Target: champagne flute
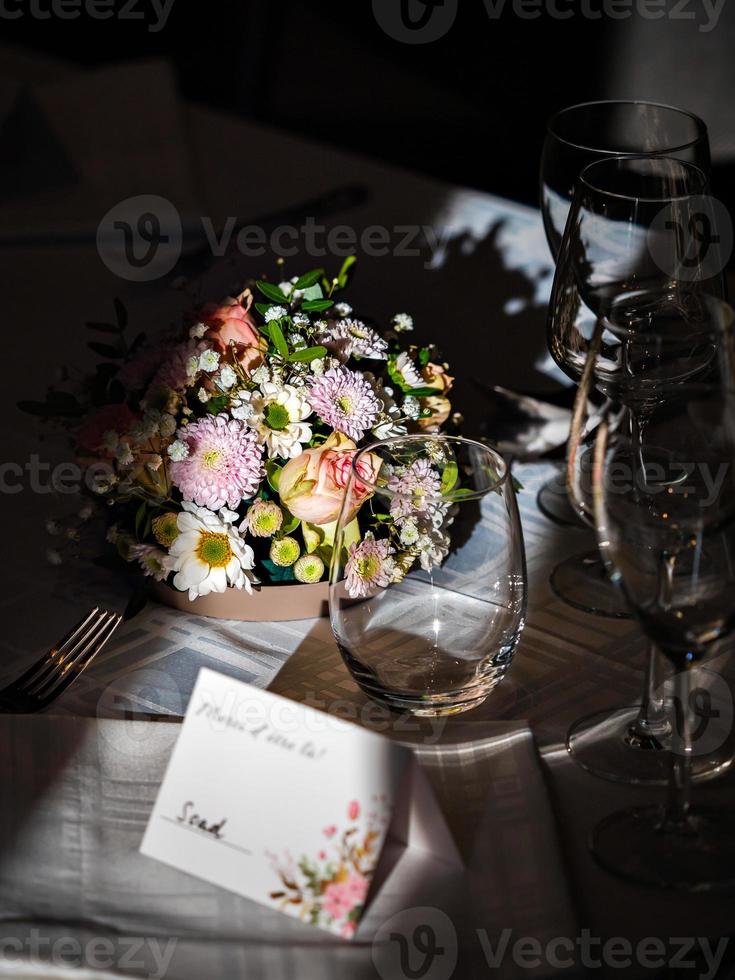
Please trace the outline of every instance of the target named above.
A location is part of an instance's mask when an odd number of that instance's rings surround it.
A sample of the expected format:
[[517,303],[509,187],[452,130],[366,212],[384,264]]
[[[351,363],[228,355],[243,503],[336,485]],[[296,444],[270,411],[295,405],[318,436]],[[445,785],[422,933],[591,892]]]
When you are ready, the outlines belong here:
[[735,386],[732,331],[734,312],[716,297],[700,304],[700,328],[721,329],[721,337],[709,367],[686,381],[662,382],[663,396],[649,408],[643,445],[639,440],[632,405],[609,406],[596,438],[592,483],[599,546],[613,578],[620,587],[647,635],[660,647],[676,671],[677,740],[669,756],[671,767],[667,804],[630,808],[607,817],[594,830],[590,847],[599,863],[611,872],[639,882],[660,886],[702,890],[735,883],[735,808],[708,808],[691,804],[691,763],[694,750],[690,680],[694,666],[717,651],[735,628]]
[[[679,108],[639,101],[599,101],[568,107],[555,114],[548,123],[540,167],[540,203],[546,236],[553,258],[557,261],[578,175],[588,164],[611,157],[625,155],[669,156],[693,164],[708,177],[710,173],[710,153],[707,126],[696,116]],[[566,488],[563,478],[555,477],[545,483],[538,495],[538,506],[548,518],[559,524],[577,524],[577,518],[566,498]]]

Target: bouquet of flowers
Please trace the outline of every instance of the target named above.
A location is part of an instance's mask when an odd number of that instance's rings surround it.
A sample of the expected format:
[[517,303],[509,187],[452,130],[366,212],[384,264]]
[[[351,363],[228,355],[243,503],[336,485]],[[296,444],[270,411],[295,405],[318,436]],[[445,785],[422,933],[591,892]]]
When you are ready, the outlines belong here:
[[[93,488],[107,502],[112,521],[107,535],[124,560],[138,563],[145,574],[196,597],[233,588],[249,591],[259,584],[316,583],[326,577],[338,518],[353,458],[361,445],[410,432],[438,432],[450,418],[452,380],[433,347],[406,343],[414,324],[409,314],[397,314],[383,331],[357,317],[349,304],[335,297],[347,283],[353,258],[330,280],[321,268],[281,283],[256,281],[237,296],[201,307],[176,331],[153,343],[141,335],[128,347],[124,339],[127,316],[118,304],[118,324],[88,324],[94,329],[118,333],[115,342],[89,344],[106,359],[75,395],[52,391],[52,402],[74,400],[77,451],[85,466],[107,464]],[[359,459],[360,485],[348,538],[353,559],[348,570],[349,593],[360,596],[375,581],[404,575],[416,559],[426,567],[446,554],[449,544],[409,515],[396,514],[389,529],[365,507],[381,461],[368,452]],[[429,479],[428,473],[393,475],[405,481]]]

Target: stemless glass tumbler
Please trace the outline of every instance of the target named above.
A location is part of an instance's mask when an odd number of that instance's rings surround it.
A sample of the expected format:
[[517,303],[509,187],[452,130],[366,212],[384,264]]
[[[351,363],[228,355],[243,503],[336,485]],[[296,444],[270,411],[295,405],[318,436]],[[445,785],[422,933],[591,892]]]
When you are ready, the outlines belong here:
[[[525,622],[527,591],[524,545],[515,494],[508,466],[496,451],[476,441],[437,435],[417,435],[390,439],[368,446],[355,456],[335,537],[330,578],[330,616],[335,639],[353,679],[367,695],[389,708],[425,716],[451,715],[481,704],[508,670]],[[361,531],[355,516],[359,508],[363,528],[367,511],[375,531]],[[369,481],[364,473],[377,474]]]

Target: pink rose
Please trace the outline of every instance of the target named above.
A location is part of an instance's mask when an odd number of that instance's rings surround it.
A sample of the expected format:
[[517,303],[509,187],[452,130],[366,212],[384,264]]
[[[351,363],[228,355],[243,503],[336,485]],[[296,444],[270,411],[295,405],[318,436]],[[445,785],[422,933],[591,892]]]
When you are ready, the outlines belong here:
[[348,818],[352,821],[358,820],[360,813],[360,804],[356,801],[352,801],[348,807]]
[[260,333],[249,311],[252,303],[252,294],[247,290],[237,298],[228,297],[219,304],[209,303],[199,311],[199,319],[208,326],[207,337],[223,355],[229,351],[233,342],[236,347],[236,358],[245,371],[249,373],[263,363],[263,356],[267,348],[267,342]]
[[80,426],[77,436],[78,445],[83,449],[93,453],[104,452],[103,440],[106,432],[113,431],[119,436],[126,434],[137,421],[138,417],[130,410],[125,403],[113,404],[105,406],[86,418]]
[[[283,503],[296,518],[318,526],[330,525],[338,519],[353,460],[356,454],[356,444],[342,433],[334,432],[321,447],[306,450],[299,456],[288,461],[281,471],[279,482],[279,493]],[[377,456],[369,453],[362,455],[357,464],[358,474],[371,484],[377,477],[382,462]],[[364,502],[372,495],[373,490],[357,480],[352,486],[351,505],[348,521],[352,520]]]

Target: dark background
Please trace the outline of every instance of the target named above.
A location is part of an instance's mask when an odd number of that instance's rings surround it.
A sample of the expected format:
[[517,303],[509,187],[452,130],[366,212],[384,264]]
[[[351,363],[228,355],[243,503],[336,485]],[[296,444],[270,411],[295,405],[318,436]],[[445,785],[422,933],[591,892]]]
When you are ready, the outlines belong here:
[[[0,40],[89,67],[158,55],[171,58],[183,96],[413,169],[529,203],[535,203],[538,161],[546,118],[563,105],[600,98],[637,98],[679,105],[702,114],[711,128],[716,193],[729,204],[735,146],[733,137],[735,9],[723,11],[715,29],[704,32],[708,20],[699,0],[689,0],[676,19],[647,20],[636,14],[625,19],[575,17],[559,21],[546,13],[534,20],[521,19],[508,1],[500,19],[490,20],[483,0],[463,0],[454,26],[442,40],[423,45],[401,44],[386,35],[375,21],[370,0],[211,0],[207,3],[176,0],[165,28],[154,34],[143,28],[140,21],[73,19],[0,18]],[[155,20],[146,1],[134,9]],[[602,0],[590,0],[592,10],[600,12]],[[678,5],[667,0],[669,15]]]

